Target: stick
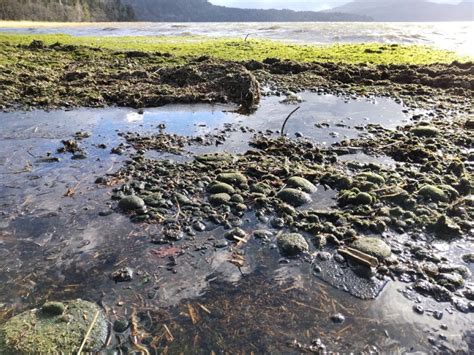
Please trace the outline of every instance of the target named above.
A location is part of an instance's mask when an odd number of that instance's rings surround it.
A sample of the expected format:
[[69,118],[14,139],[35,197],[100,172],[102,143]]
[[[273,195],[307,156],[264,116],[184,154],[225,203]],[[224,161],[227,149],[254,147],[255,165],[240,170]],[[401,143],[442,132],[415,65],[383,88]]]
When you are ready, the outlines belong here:
[[301,108],[301,106],[299,106],[291,112],[287,117],[284,122],[281,129],[281,133],[280,131],[282,138],[284,135],[284,129],[286,125],[287,122],[293,114]]
[[94,327],[100,312],[101,311],[97,311],[89,328],[78,351],[78,355],[80,355],[88,339],[93,328]]

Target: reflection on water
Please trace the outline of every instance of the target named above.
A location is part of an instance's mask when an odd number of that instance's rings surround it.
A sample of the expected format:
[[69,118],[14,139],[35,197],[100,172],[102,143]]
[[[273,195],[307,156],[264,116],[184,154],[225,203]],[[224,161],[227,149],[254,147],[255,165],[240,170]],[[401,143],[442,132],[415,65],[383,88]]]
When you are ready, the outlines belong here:
[[[120,168],[129,155],[110,154],[110,149],[124,142],[119,132],[157,133],[164,123],[166,132],[187,135],[224,134],[226,138],[218,150],[244,152],[248,147],[248,140],[256,131],[279,130],[283,119],[295,107],[279,103],[279,98],[265,98],[257,112],[249,117],[231,112],[232,106],[171,106],[146,110],[142,116],[132,110],[119,108],[68,111],[1,113],[0,141],[0,316],[4,309],[13,307],[18,311],[37,305],[47,299],[68,299],[80,297],[98,302],[106,308],[112,321],[119,317],[127,317],[137,308],[141,329],[147,332],[146,343],[150,348],[168,345],[170,352],[206,353],[217,351],[292,352],[287,343],[295,340],[303,345],[324,344],[329,351],[392,351],[431,350],[428,336],[445,335],[449,346],[468,351],[467,331],[472,323],[467,316],[446,313],[441,323],[430,315],[420,316],[412,312],[412,306],[398,290],[402,285],[391,281],[376,301],[362,301],[324,283],[313,274],[311,265],[304,261],[282,260],[272,240],[266,242],[253,239],[241,251],[245,256],[245,265],[240,269],[228,262],[232,252],[222,245],[224,231],[221,227],[187,237],[170,247],[149,242],[161,233],[160,225],[131,224],[129,218],[111,210],[110,188],[95,186],[95,179]],[[346,101],[340,97],[303,94],[302,109],[288,122],[287,133],[293,136],[297,132],[320,144],[329,144],[361,133],[360,126],[375,122],[391,129],[408,121],[402,106],[388,99]],[[87,153],[85,160],[71,160],[71,155],[55,153],[63,139],[68,139],[78,131],[87,131],[92,135],[79,142]],[[319,187],[310,208],[329,209],[334,205],[335,192]],[[132,283],[116,284],[108,276],[115,268],[126,265],[136,271]],[[242,219],[241,228],[249,232],[256,229],[269,228],[250,213]],[[189,160],[192,153],[217,150],[212,146],[190,146],[184,158]],[[330,320],[338,312],[346,318],[341,325]],[[42,159],[49,153],[61,161],[47,163]],[[425,300],[432,309],[442,309],[451,306],[431,303]],[[178,160],[182,157],[156,154],[155,158],[173,158]],[[114,339],[110,345],[117,348],[124,338]],[[442,323],[447,324],[447,331],[439,329]],[[364,161],[367,156],[354,159]],[[189,306],[194,310],[192,319]]]
[[27,33],[62,33],[80,36],[188,36],[192,35],[216,37],[244,37],[250,33],[252,38],[261,39],[271,39],[310,44],[353,43],[366,43],[370,42],[429,45],[456,51],[463,55],[474,55],[474,49],[472,45],[473,22],[391,23],[338,23],[275,23],[271,24],[253,23],[136,23],[79,23],[75,24],[19,22],[18,23],[0,22],[0,31]]

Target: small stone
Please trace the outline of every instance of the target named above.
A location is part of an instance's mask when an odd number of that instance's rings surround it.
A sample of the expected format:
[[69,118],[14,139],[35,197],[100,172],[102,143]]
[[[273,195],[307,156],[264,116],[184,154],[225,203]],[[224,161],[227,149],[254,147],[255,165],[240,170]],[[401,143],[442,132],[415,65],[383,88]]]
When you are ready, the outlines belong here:
[[232,241],[237,240],[235,237],[242,239],[246,237],[246,235],[245,231],[240,228],[236,227],[238,228],[234,228],[224,234],[224,237],[227,239]]
[[114,271],[111,275],[112,280],[116,282],[127,282],[132,280],[133,276],[133,271],[132,269],[128,267],[125,267],[118,270]]
[[239,172],[231,172],[227,173],[222,173],[218,175],[216,179],[219,181],[229,184],[233,186],[242,186],[247,184],[247,180],[246,176]]
[[192,226],[196,231],[201,232],[205,231],[206,230],[206,226],[203,222],[199,221],[195,221]]
[[141,209],[145,207],[145,202],[140,198],[136,196],[126,196],[119,201],[118,207],[124,211],[133,211]]
[[344,322],[345,321],[345,317],[344,315],[340,313],[337,313],[331,316],[331,321],[337,324],[340,324]]
[[474,253],[468,253],[470,254],[466,254],[462,256],[463,261],[468,264],[474,263]]
[[380,175],[370,172],[363,172],[356,176],[359,177],[360,177],[368,181],[378,185],[381,186],[385,184],[385,178]]
[[59,302],[47,302],[42,306],[41,310],[43,314],[50,316],[58,316],[63,314],[65,309],[65,307],[63,303]]
[[285,233],[287,234],[282,234],[277,237],[277,241],[279,249],[283,255],[294,256],[309,250],[309,246],[305,239],[301,234],[295,233]]
[[434,311],[433,313],[433,317],[438,320],[441,320],[443,317],[443,312],[441,311]]
[[438,202],[448,202],[449,200],[448,196],[446,194],[443,190],[438,187],[431,185],[424,185],[418,192],[418,194],[426,199],[430,199],[431,201]]
[[227,194],[231,195],[235,193],[235,191],[234,187],[226,183],[222,182],[218,182],[211,184],[208,190],[211,194],[227,193]]
[[255,238],[267,240],[272,238],[273,237],[273,233],[271,231],[265,230],[255,230],[253,233],[253,235]]
[[420,305],[414,305],[413,308],[414,312],[418,314],[424,314],[424,308]]
[[358,239],[352,243],[351,247],[365,253],[376,257],[380,259],[385,259],[391,256],[391,248],[382,240],[378,238],[370,237],[365,237]]
[[372,196],[368,193],[364,192],[361,192],[359,193],[350,199],[350,202],[354,205],[368,205],[372,204],[373,200]]
[[268,184],[260,182],[261,183],[257,183],[251,186],[251,192],[255,193],[259,193],[264,195],[267,196],[271,194],[273,190],[272,189]]
[[214,243],[214,247],[220,249],[227,247],[230,244],[225,240],[219,240],[221,241],[217,241]]
[[296,189],[290,188],[285,188],[278,193],[277,196],[279,199],[295,207],[298,207],[310,202],[311,202],[311,197],[306,193],[302,191]]
[[312,183],[306,179],[305,179],[301,177],[291,177],[287,182],[287,187],[291,188],[300,189],[303,191],[307,193],[313,193],[317,191],[317,187]]
[[219,194],[214,194],[210,196],[209,197],[209,201],[212,205],[217,206],[225,205],[226,204],[230,201],[231,197],[229,194],[225,193],[217,193]]
[[439,217],[436,223],[431,226],[436,236],[441,238],[448,239],[452,239],[460,237],[462,235],[462,231],[459,225],[458,225],[450,218],[444,215]]
[[122,333],[126,331],[127,330],[129,326],[129,322],[127,320],[117,319],[119,320],[115,320],[113,324],[113,330],[118,333]]
[[438,135],[439,134],[439,130],[435,127],[431,126],[419,126],[411,128],[411,132],[416,136],[421,137],[434,137]]

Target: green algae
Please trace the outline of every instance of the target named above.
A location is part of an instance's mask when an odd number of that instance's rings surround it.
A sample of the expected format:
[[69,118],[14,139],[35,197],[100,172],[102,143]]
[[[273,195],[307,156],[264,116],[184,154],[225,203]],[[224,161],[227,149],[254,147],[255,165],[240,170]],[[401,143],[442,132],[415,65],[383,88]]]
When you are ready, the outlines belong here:
[[39,35],[35,34],[0,34],[0,64],[8,63],[8,56],[2,54],[2,44],[21,45],[28,45],[34,40],[40,40],[48,46],[58,42],[65,45],[88,46],[119,51],[165,52],[177,57],[197,57],[205,55],[219,59],[237,61],[257,60],[261,61],[267,58],[273,57],[301,62],[330,62],[350,64],[364,63],[379,64],[418,64],[449,63],[455,61],[467,61],[472,58],[463,57],[453,52],[420,45],[386,45],[377,43],[359,44],[312,45],[292,44],[269,40],[261,40],[223,39],[198,36],[177,37],[151,36],[98,37],[86,36],[75,37],[70,35],[58,34]]

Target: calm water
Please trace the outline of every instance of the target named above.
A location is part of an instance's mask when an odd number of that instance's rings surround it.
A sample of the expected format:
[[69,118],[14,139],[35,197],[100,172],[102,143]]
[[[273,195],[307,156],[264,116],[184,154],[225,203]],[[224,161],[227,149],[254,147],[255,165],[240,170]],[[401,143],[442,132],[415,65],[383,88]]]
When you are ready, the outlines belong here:
[[93,23],[65,24],[21,22],[0,22],[0,31],[27,33],[63,33],[80,36],[181,36],[198,35],[214,37],[244,37],[249,33],[252,38],[263,39],[270,39],[309,44],[351,43],[372,42],[428,45],[456,51],[464,55],[474,55],[474,22],[440,23],[298,23]]
[[[432,348],[428,338],[446,337],[446,349],[472,351],[472,319],[467,315],[450,312],[452,305],[439,304],[418,295],[404,294],[405,285],[391,280],[376,300],[364,301],[330,286],[314,275],[309,264],[301,261],[280,264],[280,255],[272,245],[253,240],[245,247],[246,263],[241,272],[228,261],[229,249],[213,249],[213,239],[222,238],[223,228],[211,229],[199,234],[197,240],[182,240],[174,246],[183,251],[173,271],[167,269],[168,258],[158,256],[162,246],[151,244],[149,237],[159,232],[159,227],[131,223],[127,217],[117,213],[99,217],[99,212],[108,210],[110,189],[94,185],[95,177],[118,170],[128,155],[120,156],[109,154],[110,148],[124,141],[117,133],[127,131],[147,133],[156,132],[158,124],[165,123],[167,132],[185,135],[203,135],[221,130],[231,124],[226,141],[218,150],[244,152],[251,134],[241,131],[240,126],[258,130],[279,129],[282,120],[295,106],[280,103],[274,97],[264,99],[259,110],[249,117],[229,112],[233,107],[204,105],[172,106],[146,110],[142,116],[130,109],[84,109],[69,111],[0,113],[0,276],[0,311],[12,307],[18,311],[38,305],[45,299],[69,299],[79,297],[99,302],[108,310],[112,322],[117,317],[127,317],[136,308],[141,330],[148,332],[157,343],[148,346],[168,345],[170,353],[208,354],[212,351],[269,353],[298,353],[286,345],[293,340],[309,345],[318,338],[331,351],[429,352]],[[287,123],[288,135],[301,131],[316,143],[327,144],[362,133],[353,127],[378,122],[389,129],[407,123],[409,118],[403,106],[389,99],[347,101],[339,96],[306,94],[304,107]],[[81,143],[89,155],[86,160],[71,160],[69,155],[57,155],[54,150],[80,129],[92,134]],[[132,283],[114,284],[108,275],[120,265],[127,265],[137,271]],[[406,298],[418,298],[427,310],[445,310],[443,321],[436,321],[430,311],[421,316],[412,311],[413,302]],[[316,208],[330,208],[334,203],[334,193],[319,188]],[[442,253],[472,249],[473,245],[440,243],[436,248]],[[241,227],[248,230],[266,227],[250,215]],[[40,160],[48,151],[60,157],[60,162],[45,163]],[[342,313],[347,318],[343,324],[334,324],[329,319],[336,313]],[[355,154],[344,159],[366,161],[366,156]],[[192,322],[188,315],[191,306],[196,312],[197,322]],[[65,191],[74,188],[75,196],[65,197]],[[128,339],[123,337],[110,342],[114,346]],[[157,156],[177,160],[178,156]],[[107,149],[101,149],[97,144],[107,144]],[[187,154],[197,153],[193,146]],[[198,151],[218,148],[204,147]],[[328,123],[320,129],[319,123]]]

